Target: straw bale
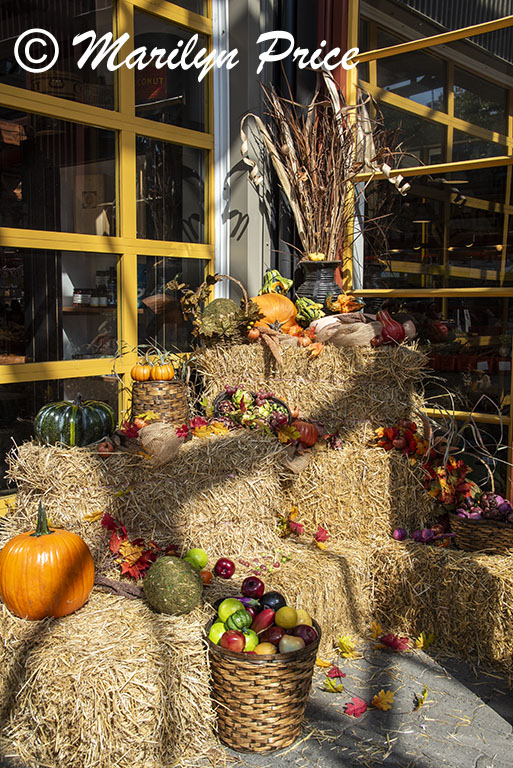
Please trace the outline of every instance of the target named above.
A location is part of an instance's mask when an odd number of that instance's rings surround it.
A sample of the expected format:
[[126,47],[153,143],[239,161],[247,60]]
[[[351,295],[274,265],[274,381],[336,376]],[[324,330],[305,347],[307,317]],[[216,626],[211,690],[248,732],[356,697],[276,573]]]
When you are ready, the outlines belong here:
[[105,536],[98,524],[84,520],[84,516],[97,511],[109,512],[125,525],[130,535],[139,535],[162,544],[176,543],[182,550],[203,546],[213,559],[224,555],[233,539],[239,551],[248,554],[278,543],[275,531],[277,513],[282,511],[279,459],[283,452],[281,444],[272,436],[240,430],[229,435],[203,440],[195,439],[185,444],[173,461],[159,467],[144,458],[125,453],[115,453],[103,458],[87,448],[68,449],[38,446],[32,443],[23,444],[11,461],[10,475],[18,486],[17,515],[0,522],[0,538],[5,538],[33,525],[38,502],[42,498],[53,524],[73,529],[87,541],[96,562],[100,563],[105,547]]
[[198,371],[202,374],[206,398],[212,399],[228,384],[255,390],[270,388],[276,396],[286,401],[290,407],[297,407],[304,415],[322,423],[329,432],[339,429],[343,438],[348,439],[355,435],[360,440],[362,432],[369,436],[370,431],[381,425],[394,423],[397,419],[409,417],[418,400],[418,393],[426,368],[426,356],[414,347],[402,346],[375,349],[365,348],[339,349],[328,343],[319,357],[313,358],[307,350],[298,347],[284,349],[282,366],[277,367],[268,351],[258,344],[227,347],[217,346],[199,350],[197,357]]
[[438,648],[475,662],[491,662],[513,671],[513,555],[488,555],[477,552],[468,552],[437,548],[411,542],[390,542],[387,546],[375,548],[371,555],[370,566],[373,574],[376,615],[383,625],[394,631],[415,635],[422,631],[435,633]]
[[387,452],[378,448],[354,443],[337,450],[328,450],[314,453],[306,469],[289,481],[290,504],[297,507],[299,514],[298,521],[304,524],[306,529],[314,533],[321,524],[334,540],[345,539],[367,542],[375,540],[389,540],[394,527],[400,526],[412,531],[434,521],[439,513],[433,500],[426,492],[422,484],[422,470],[411,467],[405,457],[395,452]]
[[94,591],[88,603],[78,612],[63,619],[28,622],[11,616],[4,607],[0,613],[1,636],[0,714],[3,725],[0,737],[2,756],[16,758],[29,767],[67,768],[71,766],[109,768],[120,764],[150,768],[160,768],[164,765],[198,765],[198,758],[215,748],[213,730],[214,718],[209,699],[209,675],[202,635],[206,614],[199,609],[185,618],[156,615],[142,601],[125,599]]

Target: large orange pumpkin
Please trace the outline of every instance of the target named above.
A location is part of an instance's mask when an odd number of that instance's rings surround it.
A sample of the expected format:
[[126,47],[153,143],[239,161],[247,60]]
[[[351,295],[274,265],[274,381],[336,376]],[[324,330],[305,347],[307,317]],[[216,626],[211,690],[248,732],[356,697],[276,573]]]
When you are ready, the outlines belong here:
[[256,326],[264,327],[267,325],[277,330],[287,333],[289,329],[296,324],[296,320],[297,310],[293,302],[285,296],[277,293],[261,294],[250,300],[257,304],[263,317],[255,323]]
[[9,610],[19,617],[36,620],[48,617],[61,617],[72,613],[80,608],[87,600],[94,584],[94,563],[87,544],[75,533],[62,529],[49,529],[45,511],[40,502],[36,531],[19,534],[9,541],[0,552],[0,596]]

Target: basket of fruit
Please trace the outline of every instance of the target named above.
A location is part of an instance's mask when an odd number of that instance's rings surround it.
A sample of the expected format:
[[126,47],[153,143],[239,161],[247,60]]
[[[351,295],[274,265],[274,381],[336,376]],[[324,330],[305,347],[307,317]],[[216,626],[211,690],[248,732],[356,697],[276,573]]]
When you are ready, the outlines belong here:
[[214,416],[228,418],[238,425],[251,428],[269,428],[274,430],[291,423],[291,413],[286,403],[276,397],[271,393],[262,390],[256,393],[240,388],[226,386],[224,390],[216,396],[213,402]]
[[468,551],[487,551],[491,553],[505,552],[513,549],[513,508],[509,501],[497,494],[491,492],[482,494],[479,500],[466,499],[450,516],[451,529],[455,536],[455,543],[458,548]]
[[288,605],[281,594],[273,591],[265,593],[263,583],[257,577],[249,577],[242,582],[242,596],[225,598],[217,603],[217,615],[207,626],[213,698],[217,713],[219,738],[231,748],[239,751],[264,752],[283,748],[293,743],[299,735],[312,679],[321,633],[320,627],[305,611]]

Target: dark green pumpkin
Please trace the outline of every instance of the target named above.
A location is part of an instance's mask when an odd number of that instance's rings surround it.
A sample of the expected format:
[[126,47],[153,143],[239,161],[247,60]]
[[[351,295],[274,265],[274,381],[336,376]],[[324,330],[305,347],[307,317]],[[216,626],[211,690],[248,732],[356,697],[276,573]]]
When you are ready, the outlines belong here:
[[115,429],[115,419],[113,410],[107,403],[93,400],[83,401],[79,398],[73,402],[65,401],[50,403],[42,407],[37,414],[34,421],[34,430],[37,438],[45,444],[54,445],[61,443],[68,446],[84,446],[95,442],[106,436],[111,435]]

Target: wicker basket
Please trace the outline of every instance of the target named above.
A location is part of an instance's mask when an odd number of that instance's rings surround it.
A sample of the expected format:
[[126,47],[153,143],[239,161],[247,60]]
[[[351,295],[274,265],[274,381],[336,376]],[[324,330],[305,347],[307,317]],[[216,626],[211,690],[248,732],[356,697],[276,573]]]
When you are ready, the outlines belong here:
[[249,656],[224,649],[207,639],[212,677],[212,694],[217,712],[218,736],[227,746],[238,751],[265,752],[283,748],[293,743],[299,734],[310,689],[321,631],[315,620],[313,624],[318,634],[318,639],[299,651],[287,654]]
[[[224,390],[215,397],[212,404],[214,409],[214,415],[219,417],[219,405],[225,400],[229,399],[229,397]],[[288,423],[289,425],[292,420],[291,412],[287,404],[279,398],[273,396],[268,398],[275,403],[285,408],[287,413]],[[251,392],[249,393],[255,398],[257,393]]]
[[158,413],[161,421],[169,422],[175,426],[179,426],[185,423],[189,416],[186,387],[183,381],[177,380],[169,381],[148,381],[144,382],[134,381],[132,392],[132,413],[134,417],[140,413],[151,411]]
[[489,519],[479,519],[475,520],[462,518],[451,512],[450,517],[451,530],[455,535],[454,541],[458,548],[467,551],[485,551],[491,554],[501,553],[513,549],[513,524]]

